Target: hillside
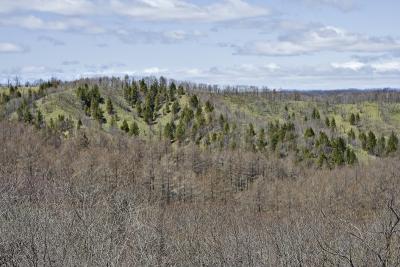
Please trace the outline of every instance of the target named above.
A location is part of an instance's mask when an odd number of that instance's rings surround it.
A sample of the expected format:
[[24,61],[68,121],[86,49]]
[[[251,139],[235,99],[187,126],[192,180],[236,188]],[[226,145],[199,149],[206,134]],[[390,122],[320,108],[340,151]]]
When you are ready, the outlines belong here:
[[32,86],[9,86],[1,89],[0,122],[0,265],[57,266],[286,266],[396,266],[400,264],[399,238],[400,216],[400,174],[398,139],[400,124],[400,93],[393,90],[319,93],[229,88],[225,89],[164,79],[146,78],[142,80],[104,78],[65,82],[54,80]]
[[24,121],[34,124],[39,128],[55,129],[66,137],[75,133],[78,128],[90,131],[104,131],[111,134],[122,133],[145,140],[158,139],[168,140],[180,147],[193,143],[204,149],[208,148],[220,148],[243,149],[281,157],[294,156],[297,163],[332,168],[336,165],[353,164],[359,160],[366,161],[382,157],[393,156],[397,150],[398,141],[397,136],[400,131],[400,102],[395,100],[399,97],[398,91],[345,91],[341,93],[335,92],[276,92],[254,88],[245,91],[212,89],[209,87],[164,79],[146,78],[136,81],[127,77],[123,80],[114,78],[104,78],[63,83],[53,80],[35,87],[15,87],[1,89],[1,113],[3,117],[16,121]]

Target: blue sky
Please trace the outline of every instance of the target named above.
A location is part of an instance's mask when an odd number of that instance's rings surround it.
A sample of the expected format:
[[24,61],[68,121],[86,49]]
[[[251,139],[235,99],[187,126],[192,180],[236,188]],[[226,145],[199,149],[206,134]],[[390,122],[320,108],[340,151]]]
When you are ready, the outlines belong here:
[[400,0],[236,0],[15,0],[0,0],[0,83],[17,76],[24,80],[45,79],[52,77],[67,79],[103,75],[165,76],[169,78],[224,85],[255,85],[273,88],[312,89],[400,87],[400,15]]

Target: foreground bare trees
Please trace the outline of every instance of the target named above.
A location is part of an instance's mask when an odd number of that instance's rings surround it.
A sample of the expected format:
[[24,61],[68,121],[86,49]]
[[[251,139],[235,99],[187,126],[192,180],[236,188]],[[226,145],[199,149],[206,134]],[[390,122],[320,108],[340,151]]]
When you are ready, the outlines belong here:
[[56,136],[19,124],[0,122],[0,265],[57,266],[87,265],[92,266],[167,265],[188,266],[192,265],[257,266],[316,266],[329,265],[372,266],[398,266],[400,262],[400,238],[399,167],[397,159],[383,159],[364,165],[328,170],[309,169],[294,165],[290,159],[280,160],[253,153],[240,153],[227,150],[217,151],[202,151],[194,146],[178,150],[159,141],[147,143],[118,136],[86,133],[87,140],[80,131],[72,139],[60,141]]

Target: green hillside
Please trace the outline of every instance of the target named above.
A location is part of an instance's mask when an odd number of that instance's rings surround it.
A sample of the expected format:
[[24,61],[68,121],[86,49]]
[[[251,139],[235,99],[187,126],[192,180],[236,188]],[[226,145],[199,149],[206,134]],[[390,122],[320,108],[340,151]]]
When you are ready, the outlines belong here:
[[296,163],[331,168],[338,165],[349,164],[396,155],[398,143],[397,135],[400,131],[400,102],[374,101],[355,95],[351,101],[337,101],[328,93],[317,96],[298,92],[288,93],[269,91],[212,91],[201,89],[189,84],[152,78],[137,80],[125,78],[125,80],[104,78],[63,83],[59,81],[50,81],[35,87],[10,87],[1,89],[1,102],[2,117],[11,120],[18,120],[34,124],[38,127],[58,132],[65,138],[80,131],[103,131],[112,134],[125,134],[145,140],[156,138],[169,141],[176,146],[185,146],[192,143],[203,149],[240,148],[255,152],[275,155],[280,158],[292,155],[296,158]]

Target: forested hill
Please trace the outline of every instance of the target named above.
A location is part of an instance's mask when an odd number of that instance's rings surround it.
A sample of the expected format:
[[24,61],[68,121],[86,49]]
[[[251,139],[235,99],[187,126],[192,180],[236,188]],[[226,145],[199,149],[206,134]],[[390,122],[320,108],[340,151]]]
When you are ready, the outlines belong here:
[[353,165],[361,161],[371,160],[383,157],[395,157],[398,153],[398,135],[400,131],[400,92],[392,89],[360,91],[356,90],[334,91],[279,91],[249,87],[245,88],[229,87],[223,90],[217,87],[150,77],[137,80],[127,77],[123,79],[102,77],[94,79],[84,79],[68,82],[53,80],[32,86],[9,85],[2,88],[0,92],[1,118],[27,123],[63,139],[76,135],[84,135],[87,139],[90,132],[101,131],[117,135],[123,134],[137,139],[169,142],[177,149],[192,144],[202,149],[220,149],[242,150],[270,155],[279,158],[291,158],[295,163],[318,168],[332,168],[342,165]]

